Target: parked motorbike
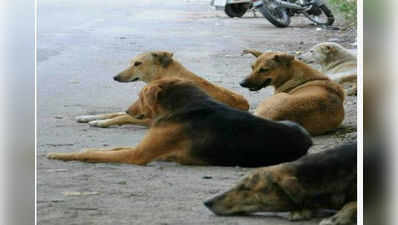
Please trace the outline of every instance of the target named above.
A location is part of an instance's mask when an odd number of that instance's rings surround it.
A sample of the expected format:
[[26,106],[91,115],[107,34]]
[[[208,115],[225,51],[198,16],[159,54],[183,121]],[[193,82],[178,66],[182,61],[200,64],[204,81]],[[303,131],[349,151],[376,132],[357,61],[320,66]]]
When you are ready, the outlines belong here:
[[212,6],[216,8],[216,10],[224,10],[225,13],[230,17],[242,17],[247,11],[251,9],[255,9],[262,6],[263,4],[262,0],[212,0],[210,4]]
[[289,26],[290,22],[290,17],[298,14],[302,14],[317,25],[324,25],[329,26],[333,24],[335,20],[333,15],[330,9],[323,2],[323,0],[293,0],[289,1],[285,0],[262,0],[263,4],[259,9],[263,16],[268,19],[271,23],[277,27],[285,27]]
[[329,26],[333,24],[335,20],[332,12],[331,11],[322,0],[212,0],[211,5],[218,9],[223,9],[228,16],[233,17],[241,17],[250,9],[259,10],[267,20],[277,27],[289,27],[291,20],[290,18],[296,15],[302,14],[317,25],[322,25]]

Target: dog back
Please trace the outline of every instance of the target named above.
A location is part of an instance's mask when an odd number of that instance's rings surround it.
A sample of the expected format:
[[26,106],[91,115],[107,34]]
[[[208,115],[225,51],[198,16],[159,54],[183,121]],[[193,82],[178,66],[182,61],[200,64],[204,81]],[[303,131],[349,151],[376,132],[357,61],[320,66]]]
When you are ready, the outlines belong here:
[[191,111],[185,115],[185,122],[184,120],[186,134],[193,140],[192,145],[191,154],[217,165],[254,167],[271,165],[295,160],[307,153],[308,148],[313,144],[311,138],[301,125],[293,126],[256,117],[249,113],[237,110],[221,104],[210,102],[208,107]]
[[168,123],[177,123],[182,125],[185,138],[191,142],[188,154],[192,154],[194,158],[199,159],[213,165],[257,167],[271,165],[295,160],[305,154],[312,143],[311,137],[308,134],[300,125],[292,126],[293,122],[289,123],[272,121],[257,117],[247,112],[235,109],[213,99],[200,89],[189,82],[181,81],[177,84],[169,85],[166,89],[158,94],[158,103],[168,112],[156,119],[152,126],[162,126]]
[[294,162],[288,163],[289,167],[293,168],[294,176],[298,179],[300,184],[308,197],[306,201],[302,205],[325,207],[338,209],[347,202],[356,200],[356,170],[357,160],[356,156],[357,150],[357,142],[341,145],[329,150],[319,153],[308,155]]

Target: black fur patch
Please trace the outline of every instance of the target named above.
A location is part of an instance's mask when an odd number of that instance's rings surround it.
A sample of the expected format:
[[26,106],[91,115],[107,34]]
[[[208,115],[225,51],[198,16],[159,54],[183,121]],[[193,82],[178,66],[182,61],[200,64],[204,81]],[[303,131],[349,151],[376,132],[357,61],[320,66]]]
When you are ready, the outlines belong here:
[[353,143],[341,145],[329,150],[320,153],[308,155],[296,161],[288,164],[295,169],[295,175],[303,189],[308,197],[304,205],[315,207],[335,208],[338,209],[347,202],[356,200],[356,170],[357,160],[356,156],[357,150],[357,142]]
[[271,165],[289,161],[293,161],[307,153],[308,148],[312,145],[311,137],[301,130],[281,123],[268,120],[257,117],[249,113],[235,109],[216,101],[211,98],[198,88],[188,84],[171,86],[163,93],[159,93],[159,103],[170,111],[170,114],[158,119],[156,123],[173,122],[183,123],[185,127],[184,133],[192,140],[191,155],[206,161],[214,165],[255,167]]

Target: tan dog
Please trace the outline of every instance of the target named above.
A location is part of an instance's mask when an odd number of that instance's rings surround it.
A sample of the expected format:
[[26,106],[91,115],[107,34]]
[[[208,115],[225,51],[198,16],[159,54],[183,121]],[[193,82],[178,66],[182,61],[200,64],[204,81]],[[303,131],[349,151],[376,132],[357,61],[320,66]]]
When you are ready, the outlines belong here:
[[344,107],[343,109],[344,93],[340,85],[332,81],[320,72],[301,62],[294,59],[294,56],[278,52],[269,52],[263,53],[253,50],[245,50],[244,53],[250,53],[257,57],[256,61],[252,66],[252,73],[241,82],[241,86],[248,88],[252,91],[257,91],[267,86],[271,85],[275,87],[275,94],[261,102],[255,111],[255,115],[272,120],[290,120],[298,123],[308,130],[311,135],[319,135],[337,128],[342,122],[344,118]]
[[308,149],[312,144],[311,138],[307,131],[297,124],[289,121],[283,121],[279,122],[267,120],[254,116],[250,113],[232,108],[215,100],[209,96],[193,82],[172,78],[166,78],[152,82],[141,90],[138,101],[127,111],[131,115],[140,115],[153,118],[153,122],[147,134],[136,147],[114,148],[109,151],[102,151],[98,149],[91,149],[87,151],[74,153],[50,153],[47,158],[62,160],[75,160],[93,162],[116,162],[143,165],[158,159],[165,159],[183,164],[203,165],[240,166],[252,167],[270,165],[294,160],[306,154]]
[[[143,81],[147,83],[164,78],[171,77],[175,77],[192,81],[196,85],[202,89],[208,94],[217,100],[230,106],[242,110],[247,111],[249,107],[248,101],[242,96],[224,88],[211,83],[208,81],[194,74],[173,58],[173,53],[158,51],[154,52],[146,52],[139,55],[132,59],[129,65],[129,67],[114,77],[114,80],[120,82],[128,82]],[[114,125],[133,124],[138,125],[149,126],[151,122],[151,117],[138,119],[129,115],[124,112],[117,112],[108,114],[79,116],[75,119],[79,122],[88,123],[93,126],[102,127],[106,127]]]
[[338,82],[338,83],[342,84],[347,82],[351,82],[352,86],[347,92],[348,95],[356,95],[357,91],[357,57],[351,51],[336,43],[329,42],[325,42],[316,45],[307,52],[298,56],[298,59],[308,64],[313,65],[319,65],[322,72]]

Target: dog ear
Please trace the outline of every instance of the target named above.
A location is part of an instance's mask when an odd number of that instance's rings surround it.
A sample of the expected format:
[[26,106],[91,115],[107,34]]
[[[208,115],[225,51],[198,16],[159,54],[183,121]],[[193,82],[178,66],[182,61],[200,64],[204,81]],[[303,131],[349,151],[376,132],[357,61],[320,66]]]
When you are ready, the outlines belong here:
[[258,57],[263,54],[262,53],[262,52],[255,50],[250,49],[246,49],[242,51],[241,56],[248,54],[252,54],[253,56]]
[[152,54],[152,58],[153,56],[155,62],[166,68],[173,60],[172,57],[173,57],[173,53],[167,52],[153,52]]
[[326,45],[324,47],[323,45],[322,51],[327,54],[331,53],[336,51],[336,48],[334,46]]
[[278,54],[273,57],[273,60],[278,63],[284,65],[290,65],[290,64],[295,58],[294,56],[287,54]]

